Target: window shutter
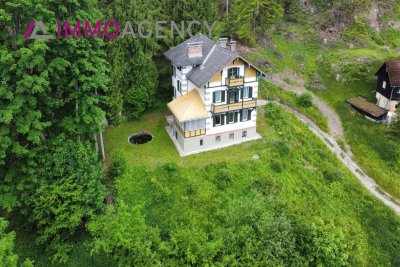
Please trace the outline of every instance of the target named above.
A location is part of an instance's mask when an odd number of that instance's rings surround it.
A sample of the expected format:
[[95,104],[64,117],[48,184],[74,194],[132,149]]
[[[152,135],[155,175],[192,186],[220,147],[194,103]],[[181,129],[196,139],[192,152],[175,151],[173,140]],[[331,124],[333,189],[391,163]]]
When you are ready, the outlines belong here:
[[216,97],[216,92],[213,92],[213,103],[215,103]]
[[235,112],[234,121],[236,124],[238,122],[239,112]]
[[221,114],[221,125],[224,125],[225,123],[225,114]]
[[253,87],[249,87],[249,98],[252,98]]
[[216,116],[213,116],[213,127],[217,126],[216,125]]
[[225,97],[226,91],[224,90],[222,91],[221,92],[221,101],[224,102],[225,102]]
[[243,121],[243,110],[240,110],[239,114],[240,118],[240,121]]
[[248,116],[247,120],[251,120],[251,115],[252,111],[250,108],[248,111]]

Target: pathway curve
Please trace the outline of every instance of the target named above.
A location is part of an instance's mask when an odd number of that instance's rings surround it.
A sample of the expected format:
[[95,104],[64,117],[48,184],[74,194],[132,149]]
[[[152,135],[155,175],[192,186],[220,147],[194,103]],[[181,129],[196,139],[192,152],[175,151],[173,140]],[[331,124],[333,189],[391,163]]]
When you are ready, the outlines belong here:
[[[328,105],[322,100],[318,97],[312,94],[313,98],[313,103],[327,119],[329,132],[336,140],[340,140],[343,142],[346,152],[353,156],[350,147],[345,140],[344,133],[344,129],[340,118],[338,114]],[[304,80],[300,78],[294,73],[286,73],[282,74],[271,74],[271,82],[289,91],[299,94],[309,92],[304,85]],[[296,83],[296,85],[290,84],[283,80],[288,77]]]
[[[352,157],[351,153],[342,150],[335,137],[331,134],[327,133],[323,131],[311,120],[307,118],[307,117],[291,107],[275,101],[274,102],[284,107],[285,109],[294,114],[304,123],[308,126],[313,133],[322,140],[327,147],[333,152],[346,167],[347,169],[351,171],[354,175],[369,192],[382,201],[385,205],[389,207],[395,211],[397,215],[400,215],[400,199],[395,198],[380,187],[375,181],[362,171],[362,168],[358,164]],[[265,105],[269,102],[267,101],[258,100],[258,105],[261,106]]]

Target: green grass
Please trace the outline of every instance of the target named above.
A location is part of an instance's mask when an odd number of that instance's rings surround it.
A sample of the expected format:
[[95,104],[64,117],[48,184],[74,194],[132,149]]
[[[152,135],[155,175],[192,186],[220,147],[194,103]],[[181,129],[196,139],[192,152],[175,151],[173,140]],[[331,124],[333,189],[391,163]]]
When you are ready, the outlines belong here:
[[373,122],[361,115],[344,102],[345,100],[353,96],[362,95],[372,102],[376,101],[373,91],[375,87],[375,81],[363,81],[348,83],[342,83],[337,81],[325,73],[322,76],[327,89],[321,92],[316,92],[321,98],[332,106],[337,111],[341,118],[344,126],[346,139],[349,144],[356,159],[370,176],[381,186],[396,197],[400,197],[400,158],[399,154],[400,148],[400,143],[388,134],[388,130],[386,125]]
[[[318,90],[312,91],[334,108],[341,118],[344,126],[346,140],[350,145],[356,159],[367,173],[376,180],[379,185],[396,197],[400,197],[400,159],[396,151],[400,151],[400,145],[398,141],[394,142],[387,132],[386,126],[372,122],[361,116],[345,103],[346,99],[360,95],[365,97],[372,102],[376,102],[374,91],[376,84],[374,75],[385,60],[399,58],[394,47],[377,45],[369,42],[367,46],[350,49],[346,47],[328,47],[322,48],[318,41],[306,35],[316,35],[300,26],[291,24],[284,26],[284,31],[292,31],[296,32],[295,40],[287,40],[282,32],[277,32],[272,35],[273,48],[270,46],[248,56],[252,60],[268,59],[274,64],[271,71],[276,72],[292,70],[303,77],[306,82],[310,83],[316,79],[322,80],[325,90]],[[348,75],[352,80],[358,76],[358,80],[353,80],[346,82],[338,81],[336,75],[340,74],[343,78],[342,67],[344,63],[356,64],[361,59],[366,61],[358,64],[366,66],[367,71],[360,73],[350,67]],[[308,117],[318,116],[318,112],[311,116],[308,110],[299,110]],[[286,103],[295,102],[288,96],[280,96]],[[304,59],[301,63],[295,57],[300,53]],[[278,60],[277,53],[282,56],[284,60]],[[398,38],[398,33],[392,38]]]
[[297,110],[303,114],[311,120],[322,130],[326,132],[329,132],[327,118],[323,115],[315,105],[307,108],[299,104],[298,101],[299,96],[296,94],[283,89],[278,86],[268,82],[261,86],[261,96],[266,99],[274,100],[278,100],[282,103],[287,105]]
[[[243,161],[252,158],[253,154],[250,148],[255,145],[254,142],[248,142],[207,153],[202,153],[181,158],[165,129],[167,123],[165,118],[166,112],[155,112],[143,116],[140,120],[125,123],[125,125],[109,128],[105,132],[105,145],[107,154],[117,151],[123,155],[131,165],[145,165],[155,167],[171,161],[175,162],[180,166],[204,166],[208,164],[229,161]],[[128,142],[128,137],[134,133],[144,130],[150,132],[155,138],[149,143],[141,145],[133,145]],[[260,121],[257,125],[257,130],[264,132],[266,126],[264,121]]]
[[[124,152],[129,164],[129,172],[115,180],[117,199],[128,205],[141,205],[145,207],[142,212],[147,224],[158,228],[164,242],[172,234],[180,229],[196,229],[210,235],[214,229],[221,227],[217,217],[231,203],[247,197],[270,203],[264,209],[273,210],[290,218],[292,222],[302,228],[320,219],[333,221],[336,228],[344,232],[351,252],[349,262],[353,266],[395,266],[400,264],[399,252],[400,248],[400,220],[394,213],[369,194],[317,137],[293,115],[274,105],[267,105],[265,112],[260,111],[258,132],[265,138],[257,141],[181,159],[174,152],[172,142],[164,132],[163,116],[159,114],[149,114],[140,120],[107,131],[106,136],[108,154],[116,149]],[[138,129],[150,130],[156,137],[150,144],[136,147],[127,143],[127,136]],[[226,170],[230,178],[221,184],[219,168]],[[259,155],[259,160],[255,160],[250,157],[255,154]],[[134,154],[137,159],[131,159]]]

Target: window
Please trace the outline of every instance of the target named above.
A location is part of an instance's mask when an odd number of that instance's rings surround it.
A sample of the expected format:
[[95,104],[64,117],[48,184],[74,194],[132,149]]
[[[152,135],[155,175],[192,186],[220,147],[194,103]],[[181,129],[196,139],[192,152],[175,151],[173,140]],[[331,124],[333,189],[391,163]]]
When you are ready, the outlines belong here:
[[203,129],[205,129],[206,120],[204,119],[198,119],[200,120],[196,120],[184,122],[184,130],[187,131],[193,131]]
[[245,137],[247,137],[247,131],[243,131],[242,134],[243,139]]
[[239,74],[240,70],[238,67],[236,67],[228,69],[228,77],[229,79],[234,78],[239,78]]
[[181,83],[178,79],[177,81],[177,89],[180,93],[181,91]]
[[234,134],[232,133],[230,134],[229,135],[229,139],[232,140],[234,139]]
[[200,142],[200,146],[203,146],[203,139],[201,139]]
[[218,103],[225,102],[225,91],[217,91],[213,92],[213,103]]
[[244,87],[243,90],[242,98],[248,98],[249,96],[249,87]]
[[239,102],[239,90],[230,90],[228,91],[229,103],[235,103]]
[[234,123],[234,117],[235,113],[233,112],[229,112],[228,115],[228,123]]
[[221,137],[220,136],[216,136],[215,140],[216,140],[217,143],[221,142]]
[[242,121],[247,121],[248,119],[248,109],[243,109],[242,114]]
[[386,89],[386,81],[383,81],[382,88],[385,89]]
[[216,91],[215,94],[215,102],[217,103],[221,102],[222,98],[222,96],[220,95],[222,95],[221,91]]
[[178,134],[176,130],[175,133],[175,138],[178,139]]
[[252,98],[252,89],[254,88],[250,87],[244,87],[242,93],[242,99],[251,98]]
[[213,121],[213,126],[218,126],[226,124],[224,122],[225,118],[224,114],[218,114],[214,116]]
[[215,115],[215,124],[216,126],[221,125],[221,115],[217,115],[216,117]]

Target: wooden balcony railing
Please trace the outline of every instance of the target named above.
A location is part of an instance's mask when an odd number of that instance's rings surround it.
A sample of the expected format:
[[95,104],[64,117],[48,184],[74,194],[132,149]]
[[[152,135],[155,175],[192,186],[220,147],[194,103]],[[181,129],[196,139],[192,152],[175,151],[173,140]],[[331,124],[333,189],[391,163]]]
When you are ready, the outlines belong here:
[[238,77],[240,78],[226,78],[226,85],[229,87],[234,87],[243,86],[244,84],[244,78],[242,77]]
[[211,112],[214,113],[220,113],[237,110],[249,108],[253,108],[257,106],[257,99],[253,99],[251,100],[234,103],[227,103],[229,104],[220,105],[212,104],[211,108]]
[[190,131],[184,131],[184,130],[177,121],[175,121],[175,125],[180,132],[184,138],[197,137],[195,136],[205,135],[206,131],[206,129],[202,129]]

